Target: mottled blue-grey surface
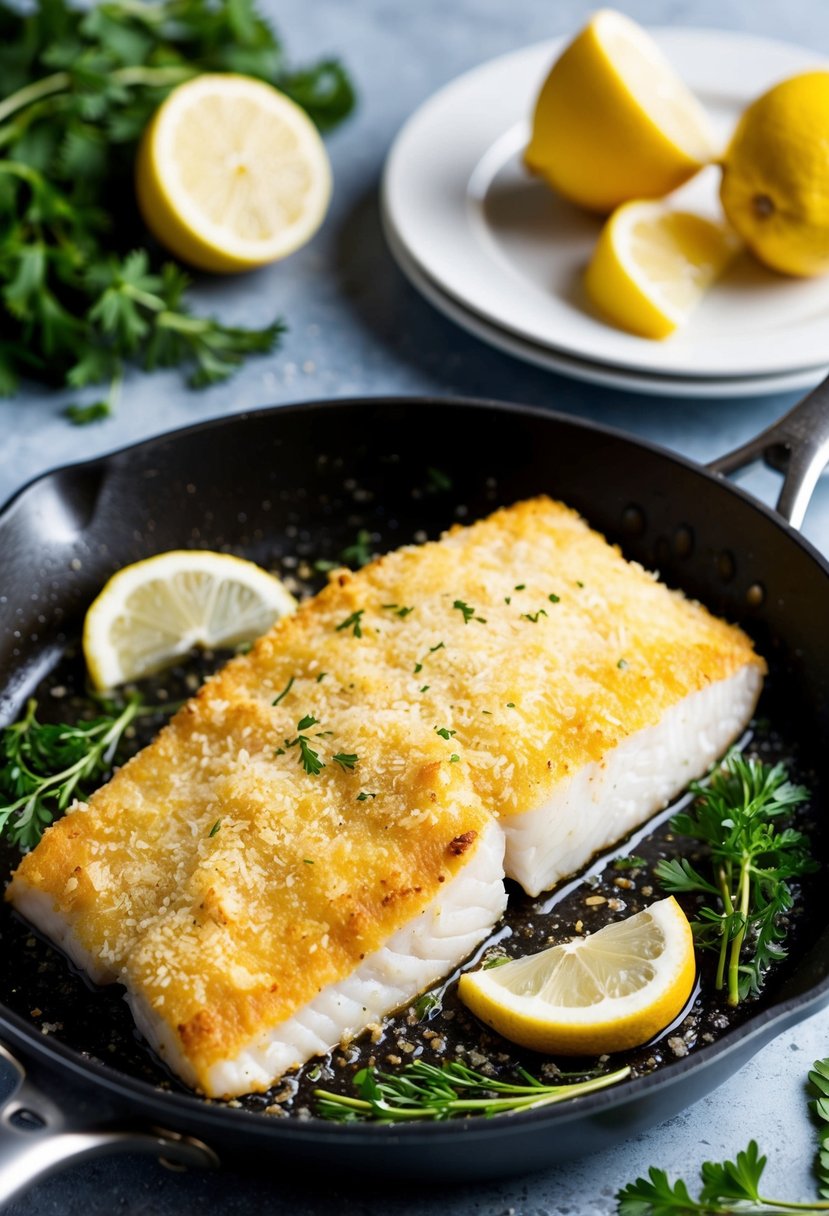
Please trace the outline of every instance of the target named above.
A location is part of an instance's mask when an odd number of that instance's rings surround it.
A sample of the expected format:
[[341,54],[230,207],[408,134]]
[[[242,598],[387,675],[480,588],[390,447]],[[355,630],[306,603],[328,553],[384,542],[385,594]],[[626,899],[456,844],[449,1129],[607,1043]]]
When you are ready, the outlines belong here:
[[[282,313],[291,327],[279,353],[250,363],[232,383],[200,394],[188,393],[174,373],[127,379],[116,419],[96,428],[73,430],[59,416],[66,397],[32,391],[13,402],[0,403],[0,501],[28,479],[53,465],[103,452],[176,426],[262,404],[357,394],[444,392],[479,394],[546,405],[616,425],[705,460],[737,444],[791,405],[793,394],[762,400],[677,402],[591,387],[525,366],[467,336],[425,304],[401,277],[384,246],[378,223],[377,186],[384,157],[397,128],[419,102],[458,73],[499,53],[573,29],[593,7],[584,0],[415,0],[265,0],[297,59],[328,51],[342,54],[358,81],[362,101],[356,117],[329,141],[337,181],[334,205],[324,230],[311,246],[282,265],[243,279],[200,283],[198,298],[229,321],[257,324]],[[795,1199],[811,1194],[809,1167],[815,1138],[805,1111],[803,1081],[810,1062],[829,1053],[829,1014],[819,1014],[778,1039],[723,1088],[674,1120],[609,1153],[530,1179],[451,1192],[378,1195],[331,1181],[327,1196],[295,1184],[286,1188],[282,1176],[173,1175],[151,1162],[130,1158],[87,1164],[45,1182],[8,1209],[15,1216],[96,1216],[100,1214],[183,1216],[211,1210],[234,1216],[255,1211],[330,1216],[541,1216],[555,1213],[596,1216],[614,1211],[614,1190],[653,1164],[690,1177],[702,1160],[736,1153],[753,1134],[770,1153],[767,1193]],[[644,23],[737,29],[797,41],[829,55],[829,9],[819,0],[662,0],[627,0],[626,11]],[[829,487],[821,485],[805,528],[820,549],[829,550]],[[773,474],[757,470],[743,480],[771,502],[776,484]]]

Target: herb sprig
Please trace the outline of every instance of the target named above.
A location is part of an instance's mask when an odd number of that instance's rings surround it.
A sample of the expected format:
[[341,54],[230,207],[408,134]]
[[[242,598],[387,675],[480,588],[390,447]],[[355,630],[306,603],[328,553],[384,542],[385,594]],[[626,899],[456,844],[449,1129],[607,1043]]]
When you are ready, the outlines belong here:
[[693,926],[696,945],[718,952],[716,988],[726,988],[730,1006],[759,991],[769,965],[785,957],[783,915],[793,904],[790,881],[818,868],[809,853],[809,838],[786,822],[794,807],[808,799],[808,790],[789,781],[785,765],[768,765],[733,751],[706,784],[693,783],[690,788],[697,798],[691,809],[674,816],[670,824],[675,831],[702,843],[710,849],[710,878],[703,874],[685,857],[659,861],[655,872],[663,887],[672,893],[701,893],[712,898],[701,907]]
[[110,0],[89,9],[70,7],[65,0],[37,0],[33,9],[22,10],[0,1],[0,169],[0,393],[13,394],[22,374],[80,389],[109,382],[109,393],[102,399],[66,411],[74,423],[90,422],[109,413],[127,363],[148,369],[185,364],[191,385],[199,388],[228,378],[249,355],[271,351],[284,328],[279,320],[258,329],[246,329],[192,314],[183,298],[189,280],[177,263],[151,257],[134,200],[133,169],[138,139],[154,111],[174,87],[204,71],[244,73],[273,83],[304,108],[321,128],[333,126],[352,109],[354,93],[343,66],[329,58],[295,72],[286,66],[280,42],[252,0]]
[[628,1076],[631,1070],[627,1067],[580,1082],[550,1085],[540,1082],[523,1069],[518,1069],[522,1083],[511,1083],[488,1077],[460,1062],[449,1062],[441,1068],[416,1059],[393,1074],[370,1068],[361,1069],[353,1078],[358,1098],[319,1089],[315,1090],[316,1111],[321,1117],[342,1122],[373,1120],[388,1122],[412,1120],[443,1120],[455,1115],[493,1115],[527,1110],[554,1104],[613,1085]]
[[0,731],[0,835],[5,830],[11,843],[24,848],[33,848],[38,842],[44,829],[76,799],[84,799],[112,768],[117,750],[128,728],[140,716],[166,712],[166,707],[146,706],[140,694],[134,692],[122,706],[108,700],[102,703],[103,712],[94,718],[72,724],[51,724],[37,721],[37,700],[30,698],[23,718]]
[[[738,1153],[733,1161],[727,1160],[721,1163],[705,1162],[700,1171],[702,1186],[697,1198],[692,1197],[684,1181],[671,1182],[664,1170],[651,1166],[646,1179],[641,1177],[626,1185],[616,1196],[619,1216],[736,1216],[778,1216],[782,1212],[829,1212],[829,1202],[796,1202],[767,1197],[761,1193],[761,1183],[767,1160],[761,1153],[756,1142],[751,1140],[745,1150]],[[821,1152],[816,1169],[821,1199],[829,1199],[829,1162],[824,1159],[825,1145],[829,1136],[829,1058],[815,1062],[808,1079],[818,1099],[811,1106],[820,1123]]]

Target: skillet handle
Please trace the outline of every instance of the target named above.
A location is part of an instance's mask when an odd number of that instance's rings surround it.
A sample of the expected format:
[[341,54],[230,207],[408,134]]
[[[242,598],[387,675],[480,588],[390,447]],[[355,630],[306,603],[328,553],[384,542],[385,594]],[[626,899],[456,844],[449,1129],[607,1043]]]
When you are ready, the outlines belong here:
[[827,378],[786,414],[757,436],[740,447],[711,462],[707,467],[712,472],[725,475],[735,472],[760,459],[784,474],[784,481],[776,506],[777,511],[796,529],[800,528],[818,480],[829,460],[829,378]]
[[5,1073],[10,1069],[17,1082],[11,1094],[0,1105],[0,1207],[34,1183],[75,1162],[121,1152],[137,1153],[154,1156],[170,1168],[213,1167],[219,1163],[211,1149],[200,1141],[164,1129],[105,1126],[72,1128],[70,1115],[37,1087],[14,1055],[0,1042],[0,1059]]

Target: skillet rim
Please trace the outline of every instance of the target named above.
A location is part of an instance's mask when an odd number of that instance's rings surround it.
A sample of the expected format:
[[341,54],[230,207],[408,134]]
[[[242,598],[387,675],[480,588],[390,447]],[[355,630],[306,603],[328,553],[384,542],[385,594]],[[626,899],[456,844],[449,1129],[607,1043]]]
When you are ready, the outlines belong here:
[[[814,986],[756,1013],[715,1041],[662,1069],[558,1105],[512,1114],[509,1119],[484,1120],[470,1117],[428,1124],[335,1123],[321,1119],[266,1119],[259,1113],[220,1105],[197,1095],[166,1090],[86,1056],[39,1030],[0,1003],[0,1034],[25,1057],[29,1055],[72,1074],[83,1086],[100,1085],[113,1096],[130,1103],[130,1116],[178,1114],[182,1122],[208,1123],[219,1132],[224,1127],[233,1132],[256,1131],[263,1136],[313,1142],[336,1137],[337,1143],[422,1141],[462,1134],[466,1142],[521,1134],[531,1126],[563,1124],[576,1119],[606,1114],[682,1082],[688,1074],[701,1074],[733,1054],[750,1049],[751,1056],[778,1033],[829,1003],[829,975]],[[377,395],[320,398],[256,408],[197,422],[123,445],[96,457],[57,465],[29,479],[0,508],[0,545],[3,528],[27,494],[35,487],[69,471],[103,468],[131,452],[145,451],[157,445],[273,417],[281,413],[310,413],[349,407],[406,408],[439,408],[448,406],[533,417],[617,440],[684,468],[741,500],[806,552],[828,578],[829,560],[779,513],[736,484],[687,456],[612,426],[541,406],[443,394]]]

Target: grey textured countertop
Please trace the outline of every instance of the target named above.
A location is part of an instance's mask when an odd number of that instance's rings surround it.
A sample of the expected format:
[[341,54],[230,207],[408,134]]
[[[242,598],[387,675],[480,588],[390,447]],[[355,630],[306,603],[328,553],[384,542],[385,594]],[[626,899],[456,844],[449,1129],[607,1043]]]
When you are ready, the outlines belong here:
[[[435,392],[483,395],[549,406],[617,426],[704,460],[735,446],[789,407],[795,395],[737,401],[675,401],[594,388],[531,368],[480,344],[437,314],[409,287],[392,262],[379,229],[377,190],[383,159],[396,130],[419,102],[458,73],[492,56],[575,28],[593,8],[586,0],[509,0],[423,0],[408,6],[393,0],[264,0],[296,60],[331,51],[344,57],[361,90],[359,112],[329,142],[336,178],[334,205],[324,229],[311,246],[281,265],[237,280],[200,282],[195,295],[229,321],[260,323],[280,313],[291,326],[280,350],[266,359],[252,360],[230,384],[198,394],[188,392],[174,372],[126,379],[117,418],[93,428],[74,430],[59,416],[66,397],[32,390],[1,406],[0,501],[45,468],[112,449],[174,427],[259,405],[333,396]],[[301,1182],[286,1183],[279,1169],[258,1176],[171,1174],[152,1161],[129,1158],[96,1161],[45,1181],[7,1209],[16,1216],[90,1216],[113,1213],[182,1216],[210,1209],[234,1216],[253,1211],[330,1216],[526,1216],[610,1214],[616,1189],[654,1164],[690,1178],[702,1161],[735,1154],[754,1135],[770,1154],[766,1191],[794,1199],[811,1194],[810,1167],[815,1138],[806,1113],[804,1079],[812,1059],[829,1053],[829,1016],[824,1012],[779,1037],[721,1089],[668,1123],[610,1152],[528,1179],[450,1191],[393,1194],[330,1181],[323,1192]],[[624,9],[644,24],[719,27],[784,38],[829,55],[829,7],[816,0],[781,6],[777,0],[628,0]],[[829,485],[818,486],[804,531],[824,552],[829,551]],[[755,470],[742,482],[767,501],[773,501],[777,480],[769,471]]]

